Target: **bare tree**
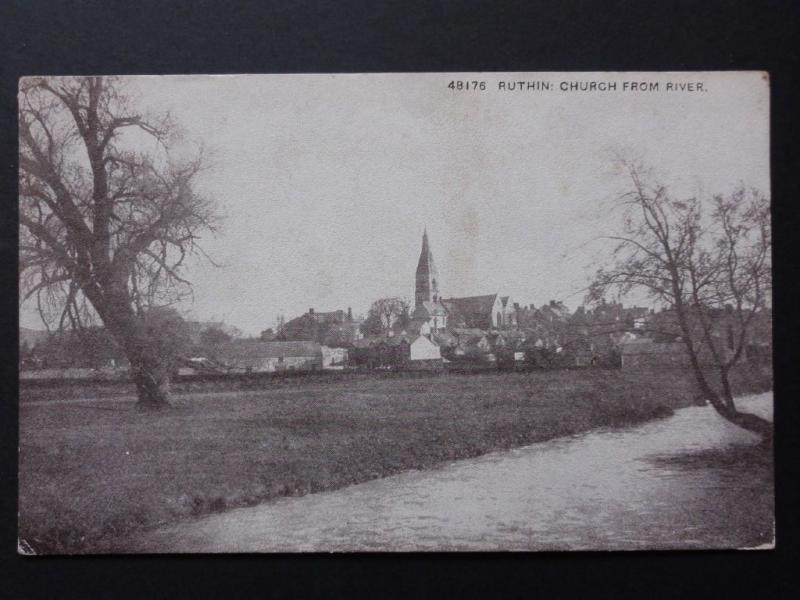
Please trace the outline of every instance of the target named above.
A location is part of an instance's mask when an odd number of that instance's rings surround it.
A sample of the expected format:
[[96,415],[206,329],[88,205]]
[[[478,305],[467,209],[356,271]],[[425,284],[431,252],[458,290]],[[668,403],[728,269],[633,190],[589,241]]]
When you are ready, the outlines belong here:
[[714,196],[708,203],[698,199],[674,200],[665,186],[655,183],[643,165],[625,162],[624,166],[632,184],[632,189],[619,199],[625,213],[623,234],[611,238],[617,242],[612,266],[599,271],[590,290],[590,299],[597,300],[612,288],[623,294],[642,288],[655,300],[666,307],[674,317],[676,328],[686,347],[689,362],[703,395],[724,418],[765,438],[771,437],[772,427],[770,422],[755,415],[739,412],[734,401],[730,380],[731,370],[742,358],[756,322],[767,313],[771,288],[771,237],[769,199],[759,192],[741,186],[730,196]]
[[394,326],[397,323],[407,324],[410,319],[410,304],[408,300],[398,297],[377,299],[371,306],[361,329],[367,334],[376,335],[389,332]]
[[168,144],[177,139],[178,129],[168,116],[147,118],[135,111],[121,81],[107,77],[27,78],[21,80],[19,98],[19,191],[21,300],[34,298],[45,323],[78,329],[96,314],[129,358],[140,407],[159,407],[168,404],[169,372],[146,316],[150,308],[166,306],[192,292],[182,270],[187,256],[200,250],[198,243],[200,233],[214,229],[214,205],[194,192],[193,185],[204,164],[202,151],[180,162],[170,155]]

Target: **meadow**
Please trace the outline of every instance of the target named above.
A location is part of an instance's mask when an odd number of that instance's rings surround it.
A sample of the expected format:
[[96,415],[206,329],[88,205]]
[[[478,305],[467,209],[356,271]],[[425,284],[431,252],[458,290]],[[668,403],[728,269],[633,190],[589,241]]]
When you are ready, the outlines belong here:
[[[442,463],[608,426],[624,426],[671,414],[674,410],[697,402],[697,390],[691,378],[682,371],[635,372],[589,369],[524,373],[426,374],[412,377],[370,376],[298,379],[262,383],[262,388],[225,391],[218,383],[206,390],[177,386],[172,408],[158,413],[140,412],[125,385],[81,396],[73,391],[23,387],[20,392],[19,537],[37,553],[70,552],[91,553],[134,531],[234,507],[252,505],[275,497],[298,495],[333,489],[407,470],[432,468]],[[754,391],[765,386],[764,380],[740,379],[739,391]]]

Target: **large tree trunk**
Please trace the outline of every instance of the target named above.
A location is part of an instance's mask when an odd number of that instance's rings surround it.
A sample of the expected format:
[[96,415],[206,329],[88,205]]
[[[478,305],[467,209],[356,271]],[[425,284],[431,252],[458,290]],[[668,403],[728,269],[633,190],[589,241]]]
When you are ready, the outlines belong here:
[[719,415],[735,425],[759,435],[762,439],[762,444],[767,445],[771,444],[773,435],[773,423],[768,420],[753,414],[741,412],[736,408],[727,372],[721,372],[720,377],[723,390],[722,396],[713,390],[698,366],[694,370],[706,398],[715,409]]
[[728,374],[730,370],[726,367],[720,369],[720,379],[722,387],[722,401],[714,405],[715,409],[725,418],[736,425],[760,435],[763,443],[767,444],[771,442],[773,431],[773,424],[769,421],[751,413],[745,413],[738,411],[735,404]]
[[762,439],[762,443],[767,444],[771,442],[773,434],[773,424],[769,421],[756,415],[749,413],[744,413],[734,409],[734,410],[727,413],[719,413],[724,417],[731,422],[747,430],[760,435]]
[[769,421],[754,414],[737,411],[733,397],[727,370],[720,368],[720,379],[723,393],[721,395],[714,390],[705,375],[701,366],[700,361],[692,345],[685,322],[681,322],[683,330],[690,364],[700,388],[703,398],[711,404],[720,416],[732,423],[756,434],[762,438],[762,444],[768,445],[772,443],[773,431],[773,424]]
[[144,350],[144,356],[135,358],[137,364],[131,363],[131,373],[137,389],[138,400],[137,407],[144,410],[157,410],[169,406],[169,396],[170,374],[168,368],[156,359],[146,356],[146,350]]
[[773,436],[773,426],[772,422],[751,413],[746,413],[738,411],[733,404],[729,405],[722,401],[721,398],[712,392],[713,397],[709,397],[708,400],[719,414],[728,421],[744,429],[754,433],[761,437],[761,444],[767,446],[771,445]]
[[113,309],[101,314],[107,327],[123,349],[130,363],[130,374],[137,388],[138,408],[149,410],[169,407],[169,393],[170,371],[169,365],[154,351],[153,340],[149,339],[144,329],[144,323],[133,312],[124,295],[120,295],[112,305]]

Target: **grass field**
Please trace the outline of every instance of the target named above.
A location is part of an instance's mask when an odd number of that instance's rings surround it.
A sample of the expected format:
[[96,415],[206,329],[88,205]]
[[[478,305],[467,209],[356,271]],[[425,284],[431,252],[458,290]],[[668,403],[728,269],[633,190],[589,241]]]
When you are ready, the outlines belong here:
[[632,373],[608,370],[460,375],[429,375],[412,378],[359,377],[331,382],[296,381],[259,390],[181,394],[174,397],[174,408],[154,415],[134,410],[134,399],[118,395],[87,401],[32,401],[23,389],[20,406],[19,536],[38,552],[91,552],[135,530],[224,509],[254,504],[269,498],[332,489],[410,469],[431,467],[440,463],[610,425],[627,425],[659,416],[692,403],[697,393],[691,380],[681,372]]

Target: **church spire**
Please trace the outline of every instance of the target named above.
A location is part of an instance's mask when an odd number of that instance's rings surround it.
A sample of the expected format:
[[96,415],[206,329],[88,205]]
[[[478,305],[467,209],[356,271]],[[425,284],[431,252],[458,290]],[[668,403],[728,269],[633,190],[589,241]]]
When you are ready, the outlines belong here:
[[418,306],[424,302],[439,301],[438,275],[430,248],[426,227],[424,228],[421,252],[416,273],[415,306]]

